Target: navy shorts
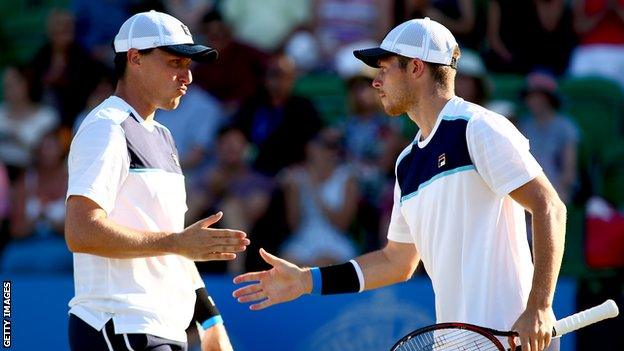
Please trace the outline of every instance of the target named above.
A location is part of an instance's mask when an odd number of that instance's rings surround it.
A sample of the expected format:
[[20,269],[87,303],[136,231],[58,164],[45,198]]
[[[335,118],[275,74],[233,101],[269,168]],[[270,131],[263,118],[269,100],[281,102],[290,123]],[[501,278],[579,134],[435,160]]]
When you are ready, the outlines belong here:
[[73,351],[187,351],[187,344],[146,334],[115,334],[112,319],[108,321],[103,329],[99,331],[95,329],[78,317],[70,313],[68,330],[70,349]]

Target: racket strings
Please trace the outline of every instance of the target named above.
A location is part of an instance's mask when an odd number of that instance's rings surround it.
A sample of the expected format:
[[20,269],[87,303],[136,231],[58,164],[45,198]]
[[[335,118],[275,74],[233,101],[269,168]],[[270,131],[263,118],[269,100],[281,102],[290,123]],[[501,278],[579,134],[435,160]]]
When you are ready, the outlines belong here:
[[451,331],[435,330],[417,335],[407,340],[398,347],[396,351],[462,351],[500,351],[499,347],[486,337],[478,333],[466,330],[461,330],[455,329]]

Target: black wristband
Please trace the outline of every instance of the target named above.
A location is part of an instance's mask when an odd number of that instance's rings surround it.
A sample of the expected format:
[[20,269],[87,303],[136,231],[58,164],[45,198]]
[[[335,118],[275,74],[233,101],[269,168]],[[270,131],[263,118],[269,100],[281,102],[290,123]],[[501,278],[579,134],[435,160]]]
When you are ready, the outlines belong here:
[[222,319],[219,311],[213,300],[209,295],[206,289],[203,287],[196,290],[196,300],[194,313],[193,320],[201,324],[203,329],[207,329],[217,323],[222,323]]
[[321,295],[348,293],[352,293],[361,291],[360,279],[357,272],[354,261],[352,261],[341,264],[323,267],[319,268],[322,280]]

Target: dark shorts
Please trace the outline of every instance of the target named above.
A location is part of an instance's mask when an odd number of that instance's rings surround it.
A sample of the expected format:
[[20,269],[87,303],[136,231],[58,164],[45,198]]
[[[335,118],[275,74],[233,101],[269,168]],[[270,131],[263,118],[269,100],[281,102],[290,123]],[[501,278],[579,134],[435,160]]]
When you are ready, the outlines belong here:
[[187,344],[146,334],[115,334],[112,319],[108,321],[103,329],[99,331],[89,325],[81,319],[70,313],[68,330],[70,349],[73,351],[187,351]]

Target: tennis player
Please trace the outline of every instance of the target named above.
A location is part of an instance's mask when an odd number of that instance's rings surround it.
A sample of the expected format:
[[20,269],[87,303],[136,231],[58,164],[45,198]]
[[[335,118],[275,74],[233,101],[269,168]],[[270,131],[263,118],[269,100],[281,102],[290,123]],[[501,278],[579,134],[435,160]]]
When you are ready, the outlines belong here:
[[207,61],[216,59],[216,51],[208,47],[195,44],[187,27],[173,16],[153,11],[135,14],[122,25],[114,41],[116,71],[119,79],[114,94],[90,112],[80,126],[72,142],[68,163],[69,171],[69,185],[67,194],[66,241],[74,256],[75,297],[70,301],[69,336],[72,351],[152,350],[167,351],[187,349],[185,329],[199,322],[205,330],[202,350],[232,350],[218,310],[204,288],[204,284],[193,261],[228,260],[235,258],[249,243],[245,233],[233,230],[208,228],[221,218],[222,212],[184,228],[184,215],[186,211],[184,179],[171,133],[154,119],[156,109],[174,110],[192,82],[190,67],[192,60]]
[[[529,142],[506,118],[454,95],[454,82],[460,51],[452,33],[441,24],[426,18],[406,21],[390,31],[379,47],[355,51],[354,56],[379,70],[373,84],[387,113],[394,117],[405,113],[420,128],[414,140],[397,158],[394,204],[385,247],[342,264],[324,267],[299,267],[261,250],[261,255],[273,268],[267,271],[246,273],[234,278],[235,283],[254,282],[233,292],[239,302],[255,302],[249,308],[257,310],[311,293],[326,294],[357,292],[408,280],[421,260],[432,281],[435,294],[437,322],[464,322],[502,330],[516,330],[524,351],[545,350],[551,343],[551,331],[555,320],[552,308],[553,297],[563,252],[566,215],[565,207],[529,150]],[[533,236],[533,261],[528,243],[524,210],[532,214]]]

